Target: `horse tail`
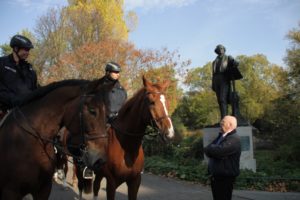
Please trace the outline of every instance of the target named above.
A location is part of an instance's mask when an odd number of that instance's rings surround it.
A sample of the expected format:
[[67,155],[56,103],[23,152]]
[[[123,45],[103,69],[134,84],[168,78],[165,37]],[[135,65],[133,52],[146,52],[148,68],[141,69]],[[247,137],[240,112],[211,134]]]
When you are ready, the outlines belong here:
[[83,192],[86,194],[88,194],[92,192],[92,187],[93,179],[84,179],[82,180]]

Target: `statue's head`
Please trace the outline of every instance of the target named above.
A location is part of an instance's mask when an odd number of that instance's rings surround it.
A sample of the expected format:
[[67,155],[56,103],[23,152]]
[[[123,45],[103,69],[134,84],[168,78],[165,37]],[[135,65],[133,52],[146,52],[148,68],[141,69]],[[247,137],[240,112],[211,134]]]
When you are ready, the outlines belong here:
[[216,46],[215,50],[214,50],[216,54],[220,55],[225,53],[226,49],[223,45],[220,44]]

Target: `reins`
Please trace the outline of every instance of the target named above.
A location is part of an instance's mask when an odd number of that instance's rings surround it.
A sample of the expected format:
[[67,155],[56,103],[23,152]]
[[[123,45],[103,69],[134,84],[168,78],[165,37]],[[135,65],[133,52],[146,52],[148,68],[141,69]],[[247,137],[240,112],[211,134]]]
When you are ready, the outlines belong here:
[[[45,137],[43,137],[31,126],[29,121],[25,116],[23,112],[21,111],[19,107],[15,107],[12,111],[13,116],[16,121],[18,122],[17,125],[25,131],[34,137],[38,139],[44,144],[46,144],[43,142],[52,143],[53,143],[53,140],[49,139]],[[17,111],[21,116],[23,120],[18,120],[16,113]],[[24,122],[26,123],[21,123]]]
[[[83,108],[84,101],[86,97],[92,97],[96,95],[92,94],[86,94],[82,95],[83,99],[82,97],[80,101],[79,111],[79,115],[80,131],[81,135],[83,135],[85,140],[94,140],[100,138],[107,138],[108,136],[106,132],[105,133],[97,133],[97,132],[98,131],[89,131],[88,133],[84,133],[86,132],[84,128]],[[84,139],[84,143],[86,142]],[[95,133],[96,133],[98,134],[92,134]],[[70,124],[72,121],[71,119],[71,121]]]
[[[19,123],[15,123],[26,132],[39,140],[42,145],[46,145],[48,142],[57,148],[59,148],[59,143],[55,139],[51,139],[44,137],[37,131],[31,126],[29,121],[19,107],[15,107],[12,111],[12,112],[14,119]],[[82,111],[85,98],[91,96],[95,96],[93,95],[87,95],[85,94],[81,96],[81,98],[79,107],[80,135],[84,135],[84,139],[83,143],[87,142],[84,140],[93,140],[99,138],[106,138],[108,137],[106,133],[106,132],[103,134],[99,134],[91,136],[92,134],[96,132],[97,131],[92,131],[87,134],[85,133],[84,124],[84,120]],[[63,150],[61,152],[67,155],[71,156],[75,158],[80,159],[79,157],[68,152]],[[66,144],[66,148],[70,148],[74,147],[78,148],[78,145]],[[75,118],[76,114],[74,114],[71,119],[68,125],[67,126],[71,124]],[[18,119],[17,115],[17,111],[18,113],[22,119]]]

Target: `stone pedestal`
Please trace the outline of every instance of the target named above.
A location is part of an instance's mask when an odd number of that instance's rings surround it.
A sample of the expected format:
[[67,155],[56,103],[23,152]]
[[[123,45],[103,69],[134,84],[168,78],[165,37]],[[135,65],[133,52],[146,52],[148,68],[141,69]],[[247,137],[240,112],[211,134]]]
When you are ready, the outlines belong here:
[[[254,159],[253,152],[253,144],[252,131],[252,127],[250,126],[239,126],[237,129],[237,133],[240,137],[242,150],[240,160],[240,169],[249,169],[255,172],[256,172],[256,160]],[[211,143],[218,135],[219,131],[220,131],[220,127],[214,127],[212,128],[206,128],[202,129],[203,134],[204,132],[203,139],[203,143],[204,147]],[[208,158],[204,155],[204,161],[207,162]]]

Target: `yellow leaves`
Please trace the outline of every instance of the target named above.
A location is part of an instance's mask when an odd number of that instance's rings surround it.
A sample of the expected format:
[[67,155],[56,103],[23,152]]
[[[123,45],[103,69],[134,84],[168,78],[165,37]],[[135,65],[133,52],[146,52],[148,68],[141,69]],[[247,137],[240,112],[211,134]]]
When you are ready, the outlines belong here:
[[100,33],[100,37],[104,39],[123,40],[127,40],[128,36],[128,31],[124,17],[123,6],[123,1],[117,0],[113,0],[109,1],[105,0],[92,0],[88,1],[80,0],[70,2],[70,6],[66,9],[73,12],[78,12],[79,15],[81,12],[85,12],[91,15],[95,15],[95,14],[100,16],[101,21],[95,21],[93,25],[99,25],[98,30]]

